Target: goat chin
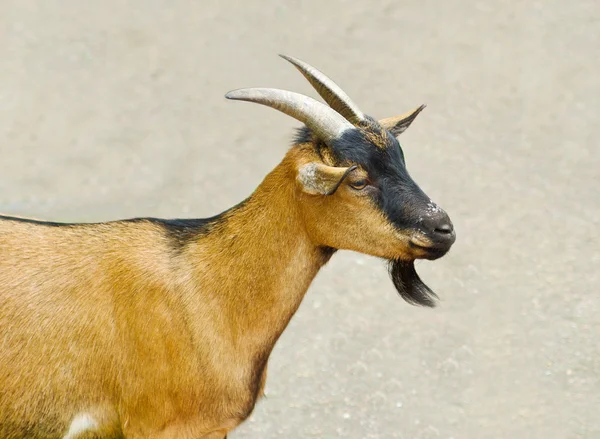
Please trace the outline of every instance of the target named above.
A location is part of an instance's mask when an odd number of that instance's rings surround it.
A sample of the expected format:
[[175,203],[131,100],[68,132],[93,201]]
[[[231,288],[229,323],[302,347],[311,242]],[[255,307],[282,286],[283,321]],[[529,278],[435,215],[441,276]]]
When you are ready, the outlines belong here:
[[389,260],[389,271],[391,279],[399,294],[404,300],[413,305],[432,307],[436,306],[436,300],[438,297],[428,286],[423,283],[416,271],[414,265],[414,261],[397,260]]

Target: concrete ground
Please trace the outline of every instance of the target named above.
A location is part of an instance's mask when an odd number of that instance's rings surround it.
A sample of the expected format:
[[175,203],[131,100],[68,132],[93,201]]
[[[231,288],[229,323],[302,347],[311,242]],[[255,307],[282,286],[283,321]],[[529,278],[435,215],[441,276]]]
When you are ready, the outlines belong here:
[[225,101],[227,90],[247,86],[280,87],[315,95],[298,71],[275,55],[285,53],[305,59],[335,78],[366,112],[378,118],[398,114],[425,102],[429,106],[402,138],[410,172],[428,194],[449,212],[457,229],[458,241],[447,258],[417,265],[421,276],[443,299],[436,310],[410,307],[397,296],[381,260],[347,252],[338,254],[318,276],[299,311],[275,349],[270,364],[267,399],[259,403],[252,418],[232,435],[233,439],[258,438],[549,439],[600,438],[600,155],[598,146],[600,103],[600,9],[596,0],[522,2],[440,1],[231,1],[3,0],[0,4],[0,211],[55,220],[105,220],[137,216],[202,217],[217,213],[245,198],[285,153],[297,122],[268,108]]

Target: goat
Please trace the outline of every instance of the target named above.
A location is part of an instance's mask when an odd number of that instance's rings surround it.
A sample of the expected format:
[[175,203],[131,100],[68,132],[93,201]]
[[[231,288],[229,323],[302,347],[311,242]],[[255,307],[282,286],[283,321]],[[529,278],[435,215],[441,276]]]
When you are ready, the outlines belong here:
[[268,357],[318,271],[338,249],[349,249],[390,260],[390,274],[401,297],[414,304],[434,306],[434,294],[419,278],[412,263],[418,258],[435,259],[447,253],[456,236],[448,215],[428,198],[407,173],[401,147],[396,139],[413,121],[424,105],[401,116],[378,121],[364,114],[334,82],[318,70],[298,59],[282,56],[302,72],[329,106],[303,95],[276,89],[253,88],[230,91],[226,98],[259,103],[276,109],[304,123],[283,161],[271,171],[253,193],[240,204],[210,219],[171,219],[141,218],[93,224],[54,223],[8,216],[0,216],[0,437],[7,439],[34,438],[222,439],[249,416],[265,385]]

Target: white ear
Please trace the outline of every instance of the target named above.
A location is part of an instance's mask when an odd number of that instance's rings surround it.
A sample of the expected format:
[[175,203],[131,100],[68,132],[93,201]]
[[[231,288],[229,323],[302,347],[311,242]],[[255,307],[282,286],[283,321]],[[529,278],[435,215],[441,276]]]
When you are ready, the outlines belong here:
[[399,116],[392,117],[380,120],[379,122],[384,128],[392,133],[396,137],[406,130],[415,119],[418,114],[425,108],[425,105],[421,105],[421,106],[409,112],[403,114]]
[[352,170],[356,169],[356,166],[348,167],[333,167],[325,165],[321,163],[312,162],[304,165],[300,168],[297,176],[297,180],[300,184],[304,192],[315,195],[333,195],[345,178]]

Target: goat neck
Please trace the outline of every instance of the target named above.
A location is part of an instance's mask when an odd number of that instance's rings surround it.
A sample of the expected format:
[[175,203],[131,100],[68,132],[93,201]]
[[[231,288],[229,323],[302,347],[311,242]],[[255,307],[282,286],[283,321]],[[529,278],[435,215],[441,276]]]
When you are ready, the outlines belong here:
[[235,355],[243,359],[246,355],[268,354],[300,304],[310,284],[320,268],[327,262],[331,255],[331,250],[319,248],[311,242],[302,222],[295,200],[296,196],[294,161],[289,156],[270,173],[249,199],[225,214],[221,222],[215,225],[211,232],[191,245],[187,255],[194,277],[193,283],[198,291],[202,291],[201,301],[210,301],[210,307],[205,303],[189,301],[199,324],[206,325],[207,318],[216,325],[215,334],[226,338],[223,345],[235,347]]

